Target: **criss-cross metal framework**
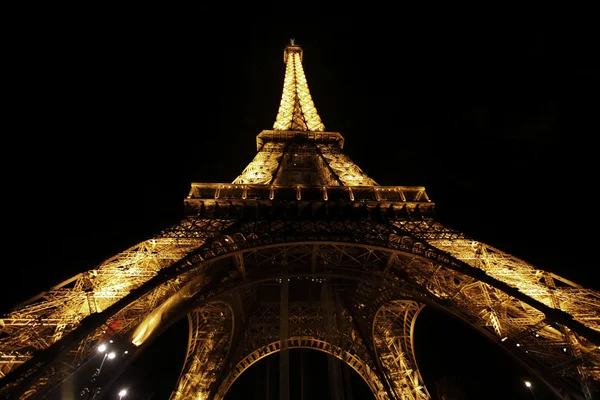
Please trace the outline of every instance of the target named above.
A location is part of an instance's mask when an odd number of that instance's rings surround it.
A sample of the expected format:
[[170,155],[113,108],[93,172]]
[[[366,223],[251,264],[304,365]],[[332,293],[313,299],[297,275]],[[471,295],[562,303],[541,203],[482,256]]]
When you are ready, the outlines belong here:
[[[262,131],[257,137],[257,156],[232,183],[193,183],[185,201],[187,218],[89,270],[54,286],[8,312],[0,324],[0,397],[8,399],[60,399],[68,389],[81,398],[99,398],[135,358],[178,319],[189,319],[187,355],[171,399],[223,399],[235,380],[257,361],[279,351],[282,365],[281,388],[286,388],[289,349],[306,348],[324,352],[354,369],[366,382],[376,399],[429,399],[413,349],[413,329],[424,306],[436,307],[462,320],[528,367],[561,399],[596,399],[600,384],[600,293],[548,272],[436,222],[433,204],[423,187],[379,186],[343,154],[343,138],[338,132],[325,132],[312,102],[301,65],[302,49],[293,43],[287,46],[283,56],[287,66],[283,96],[274,130]],[[120,361],[114,364],[97,347],[103,344],[114,350]]]

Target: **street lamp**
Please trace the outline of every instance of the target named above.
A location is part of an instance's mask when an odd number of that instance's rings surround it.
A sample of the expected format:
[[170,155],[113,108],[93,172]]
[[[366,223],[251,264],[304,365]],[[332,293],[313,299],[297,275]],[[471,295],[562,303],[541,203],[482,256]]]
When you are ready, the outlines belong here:
[[98,352],[103,353],[103,357],[99,367],[96,369],[88,383],[89,386],[96,385],[92,391],[86,386],[82,392],[82,397],[84,393],[91,393],[92,397],[90,398],[94,400],[100,391],[102,389],[95,383],[99,376],[101,372],[103,366],[107,358],[109,359],[113,359],[116,357],[116,353],[114,351],[108,352],[108,347],[104,344],[102,344],[97,347]]
[[98,369],[97,368],[97,373],[99,376],[99,372],[100,374],[102,368],[105,361],[108,356],[108,353],[104,353],[104,355],[101,363]]
[[104,363],[107,358],[109,359],[113,359],[117,356],[115,352],[106,352],[107,348],[105,345],[101,345],[97,348],[99,352],[104,352],[104,355],[101,363],[94,376],[98,376],[100,373]]
[[533,398],[536,399],[537,399],[533,391],[532,387],[532,383],[529,381],[524,381],[525,386],[529,389],[531,393]]
[[119,396],[119,400],[120,400],[127,394],[127,390],[126,389],[122,389],[118,394]]

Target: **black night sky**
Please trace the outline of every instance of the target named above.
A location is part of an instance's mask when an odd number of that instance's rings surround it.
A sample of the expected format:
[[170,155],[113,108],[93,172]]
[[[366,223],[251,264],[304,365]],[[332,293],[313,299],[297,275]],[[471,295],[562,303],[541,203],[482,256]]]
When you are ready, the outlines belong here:
[[[222,32],[203,24],[145,23],[129,28],[109,23],[91,29],[86,22],[57,24],[29,38],[22,58],[14,58],[14,82],[19,88],[12,99],[18,122],[5,132],[4,169],[8,240],[2,274],[1,311],[76,273],[96,267],[98,263],[178,221],[183,215],[183,201],[192,182],[232,182],[256,153],[255,137],[262,129],[271,129],[278,109],[284,74],[283,49],[292,37],[304,50],[304,67],[315,106],[327,129],[344,135],[346,154],[380,185],[424,185],[435,204],[439,221],[535,265],[595,289],[600,289],[594,256],[596,245],[593,231],[599,222],[595,200],[599,70],[595,60],[598,35],[584,25],[516,23],[452,23],[396,21],[392,16],[370,21],[353,17],[328,17],[317,23],[274,23],[267,17],[222,22]],[[435,383],[445,376],[455,378],[470,399],[532,399],[532,395],[523,385],[523,379],[534,379],[501,352],[458,322],[427,309],[417,333],[417,353],[424,378],[435,399]],[[185,350],[185,332],[175,329],[160,341],[171,343],[166,352],[156,345],[151,359],[133,365],[121,382],[135,388],[128,400],[155,392],[154,400],[165,400],[179,372],[177,362]],[[264,399],[267,364],[276,372],[276,359],[271,357],[247,372],[226,399]],[[307,377],[313,399],[327,399],[324,360],[320,355],[307,357]],[[537,400],[552,399],[539,383],[536,388]],[[358,383],[354,400],[363,398]]]

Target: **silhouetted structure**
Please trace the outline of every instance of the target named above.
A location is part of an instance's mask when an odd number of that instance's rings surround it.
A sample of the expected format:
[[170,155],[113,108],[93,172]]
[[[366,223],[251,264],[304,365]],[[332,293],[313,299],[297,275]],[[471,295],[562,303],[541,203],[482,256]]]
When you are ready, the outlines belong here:
[[281,102],[273,129],[257,134],[257,155],[232,183],[193,183],[185,204],[187,216],[179,223],[109,259],[92,270],[83,272],[16,307],[2,320],[0,394],[5,398],[60,398],[66,394],[90,398],[100,396],[150,342],[181,318],[188,318],[190,329],[187,356],[171,399],[222,399],[235,380],[255,362],[278,351],[280,355],[280,400],[289,400],[289,349],[306,348],[329,353],[329,371],[333,396],[341,400],[344,390],[339,362],[347,363],[366,381],[376,399],[430,399],[418,370],[413,349],[413,328],[424,305],[435,306],[466,322],[522,362],[554,391],[558,398],[594,399],[600,377],[600,294],[554,274],[542,270],[435,221],[433,203],[422,186],[379,186],[343,153],[344,137],[338,132],[327,132],[313,104],[302,66],[302,49],[292,41],[283,51],[286,71]]

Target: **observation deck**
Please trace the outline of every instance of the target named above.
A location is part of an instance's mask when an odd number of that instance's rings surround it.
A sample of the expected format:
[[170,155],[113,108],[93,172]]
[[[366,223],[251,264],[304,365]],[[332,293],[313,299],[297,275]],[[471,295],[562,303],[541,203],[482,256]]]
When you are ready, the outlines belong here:
[[320,214],[331,216],[331,211],[335,214],[361,209],[366,211],[369,215],[373,212],[385,212],[387,216],[396,219],[420,218],[433,215],[434,204],[429,198],[423,186],[345,186],[267,185],[219,183],[192,183],[190,191],[184,202],[187,215],[215,216],[219,212],[225,215],[240,216],[256,209],[276,211],[281,210],[292,216],[289,212],[297,209],[298,215],[315,216]]

